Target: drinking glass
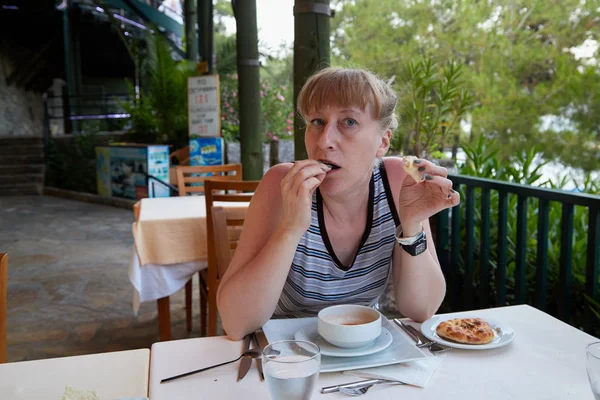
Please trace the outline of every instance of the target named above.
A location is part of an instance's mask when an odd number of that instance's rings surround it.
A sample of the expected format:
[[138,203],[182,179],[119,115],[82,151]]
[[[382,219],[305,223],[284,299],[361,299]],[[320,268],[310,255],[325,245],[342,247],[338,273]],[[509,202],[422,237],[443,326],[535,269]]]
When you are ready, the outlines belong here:
[[271,343],[263,349],[262,360],[265,379],[268,385],[270,395],[272,400],[309,400],[312,396],[316,389],[320,368],[321,356],[319,347],[315,344],[307,341],[288,340]]
[[600,342],[597,342],[587,345],[586,352],[586,365],[588,377],[590,384],[595,400],[600,400]]

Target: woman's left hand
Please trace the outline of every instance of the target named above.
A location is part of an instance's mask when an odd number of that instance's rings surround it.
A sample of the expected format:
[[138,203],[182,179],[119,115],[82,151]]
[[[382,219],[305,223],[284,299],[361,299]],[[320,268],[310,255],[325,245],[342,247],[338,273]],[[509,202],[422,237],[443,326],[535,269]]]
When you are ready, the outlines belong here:
[[400,190],[399,201],[399,215],[405,237],[413,236],[417,234],[421,231],[421,223],[437,213],[447,208],[454,207],[460,203],[460,194],[452,189],[452,183],[447,177],[448,173],[447,169],[436,165],[429,161],[422,159],[414,160],[415,165],[424,178],[421,182],[417,182],[407,173]]

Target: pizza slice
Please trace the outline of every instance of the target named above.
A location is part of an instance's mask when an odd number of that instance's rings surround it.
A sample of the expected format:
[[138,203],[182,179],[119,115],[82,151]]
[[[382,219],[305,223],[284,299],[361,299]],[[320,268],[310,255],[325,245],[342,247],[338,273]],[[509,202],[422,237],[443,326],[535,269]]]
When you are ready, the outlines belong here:
[[403,168],[417,183],[421,181],[422,179],[422,175],[420,171],[419,173],[418,166],[413,162],[419,159],[417,158],[419,157],[411,156],[404,156],[403,158],[404,164]]
[[494,331],[488,323],[479,318],[459,318],[441,322],[436,329],[436,333],[441,337],[458,343],[473,344],[477,345],[490,343],[494,338]]

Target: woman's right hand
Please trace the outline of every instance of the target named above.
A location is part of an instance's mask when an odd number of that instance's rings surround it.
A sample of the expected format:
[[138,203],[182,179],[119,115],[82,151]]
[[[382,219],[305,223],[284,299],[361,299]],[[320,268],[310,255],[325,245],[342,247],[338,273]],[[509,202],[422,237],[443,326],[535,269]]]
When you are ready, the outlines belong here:
[[300,235],[301,235],[309,228],[311,221],[311,213],[312,197],[314,192],[324,179],[331,167],[315,160],[296,161],[281,182],[282,204],[282,216],[280,229]]

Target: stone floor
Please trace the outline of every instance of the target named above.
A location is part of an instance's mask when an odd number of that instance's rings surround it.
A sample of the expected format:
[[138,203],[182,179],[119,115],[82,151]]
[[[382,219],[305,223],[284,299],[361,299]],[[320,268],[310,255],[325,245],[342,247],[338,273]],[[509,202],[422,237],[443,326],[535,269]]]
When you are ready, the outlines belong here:
[[[30,197],[0,197],[0,252],[9,253],[8,292],[8,361],[18,361],[149,347],[158,340],[156,302],[142,304],[138,316],[134,316],[132,309],[132,287],[127,278],[133,240],[131,232],[133,213],[129,210],[47,196]],[[182,291],[171,297],[172,336],[176,339],[199,336],[199,309],[197,298],[198,290],[194,288],[194,325],[191,334],[186,333]]]

